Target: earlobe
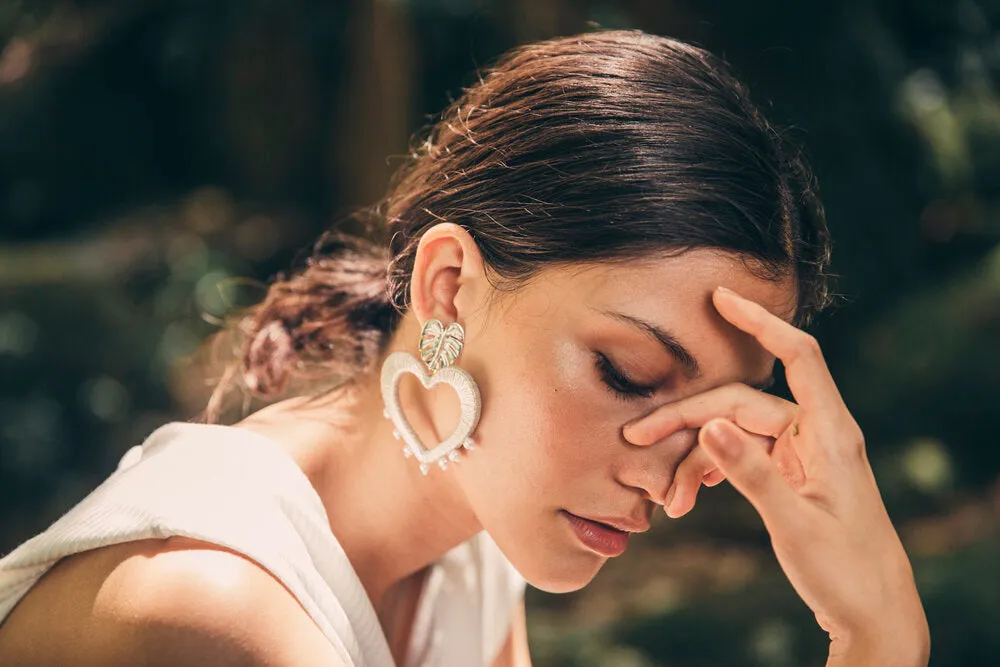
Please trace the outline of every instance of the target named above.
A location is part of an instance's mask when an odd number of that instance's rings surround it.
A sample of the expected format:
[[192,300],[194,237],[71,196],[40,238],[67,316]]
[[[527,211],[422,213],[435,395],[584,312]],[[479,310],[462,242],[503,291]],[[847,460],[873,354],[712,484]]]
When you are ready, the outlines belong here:
[[484,279],[483,261],[478,248],[468,231],[455,223],[438,223],[424,232],[418,244],[410,286],[411,308],[421,323],[433,318],[446,322],[459,321],[462,313],[474,303],[475,294]]

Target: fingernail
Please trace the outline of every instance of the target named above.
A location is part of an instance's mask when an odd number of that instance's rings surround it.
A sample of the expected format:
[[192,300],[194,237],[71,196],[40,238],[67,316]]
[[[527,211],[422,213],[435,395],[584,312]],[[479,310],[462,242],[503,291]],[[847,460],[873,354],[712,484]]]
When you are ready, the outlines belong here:
[[725,455],[732,457],[738,457],[741,451],[742,442],[730,427],[717,420],[708,423],[702,428],[700,436],[706,440],[716,449]]
[[668,517],[674,519],[680,518],[681,515],[678,513],[676,508],[672,504],[669,506],[667,506],[665,512]]
[[646,444],[637,436],[641,436],[641,431],[637,432],[633,424],[628,424],[622,428],[622,434],[626,441],[630,442],[632,444],[639,445]]
[[716,288],[719,293],[730,295],[739,298],[743,298],[739,294],[732,290],[723,286],[719,286]]
[[664,506],[667,516],[674,519],[679,518],[683,515],[680,511],[679,506],[681,495],[676,492],[677,488],[677,484],[674,484],[670,490]]
[[668,510],[676,493],[676,484],[672,484],[668,491],[664,500],[664,508]]

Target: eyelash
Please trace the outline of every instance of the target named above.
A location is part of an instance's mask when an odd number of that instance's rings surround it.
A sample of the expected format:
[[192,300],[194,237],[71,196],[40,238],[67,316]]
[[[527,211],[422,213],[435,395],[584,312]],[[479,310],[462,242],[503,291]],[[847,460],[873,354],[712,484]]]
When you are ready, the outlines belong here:
[[595,356],[596,366],[603,382],[616,398],[623,400],[636,400],[642,398],[651,398],[654,392],[653,388],[638,385],[628,380],[623,373],[616,368],[604,354],[597,352]]

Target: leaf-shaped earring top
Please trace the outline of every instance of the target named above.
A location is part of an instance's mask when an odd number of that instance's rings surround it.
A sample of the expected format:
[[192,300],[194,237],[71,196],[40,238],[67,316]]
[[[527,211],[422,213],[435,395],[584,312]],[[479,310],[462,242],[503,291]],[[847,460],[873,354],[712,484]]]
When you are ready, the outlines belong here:
[[464,328],[457,322],[453,322],[446,327],[438,319],[429,319],[422,328],[419,345],[420,355],[424,362],[432,372],[453,364],[458,358],[461,353],[464,343]]

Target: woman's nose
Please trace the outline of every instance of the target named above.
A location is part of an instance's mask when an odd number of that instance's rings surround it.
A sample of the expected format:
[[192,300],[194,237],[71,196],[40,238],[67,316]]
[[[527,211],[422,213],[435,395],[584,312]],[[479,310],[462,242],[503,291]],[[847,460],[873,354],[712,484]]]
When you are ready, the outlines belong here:
[[647,498],[658,504],[663,505],[679,465],[692,450],[697,442],[697,429],[682,429],[648,446],[636,446],[626,440],[619,434],[621,441],[621,456],[617,472],[617,480],[623,485],[641,490]]

